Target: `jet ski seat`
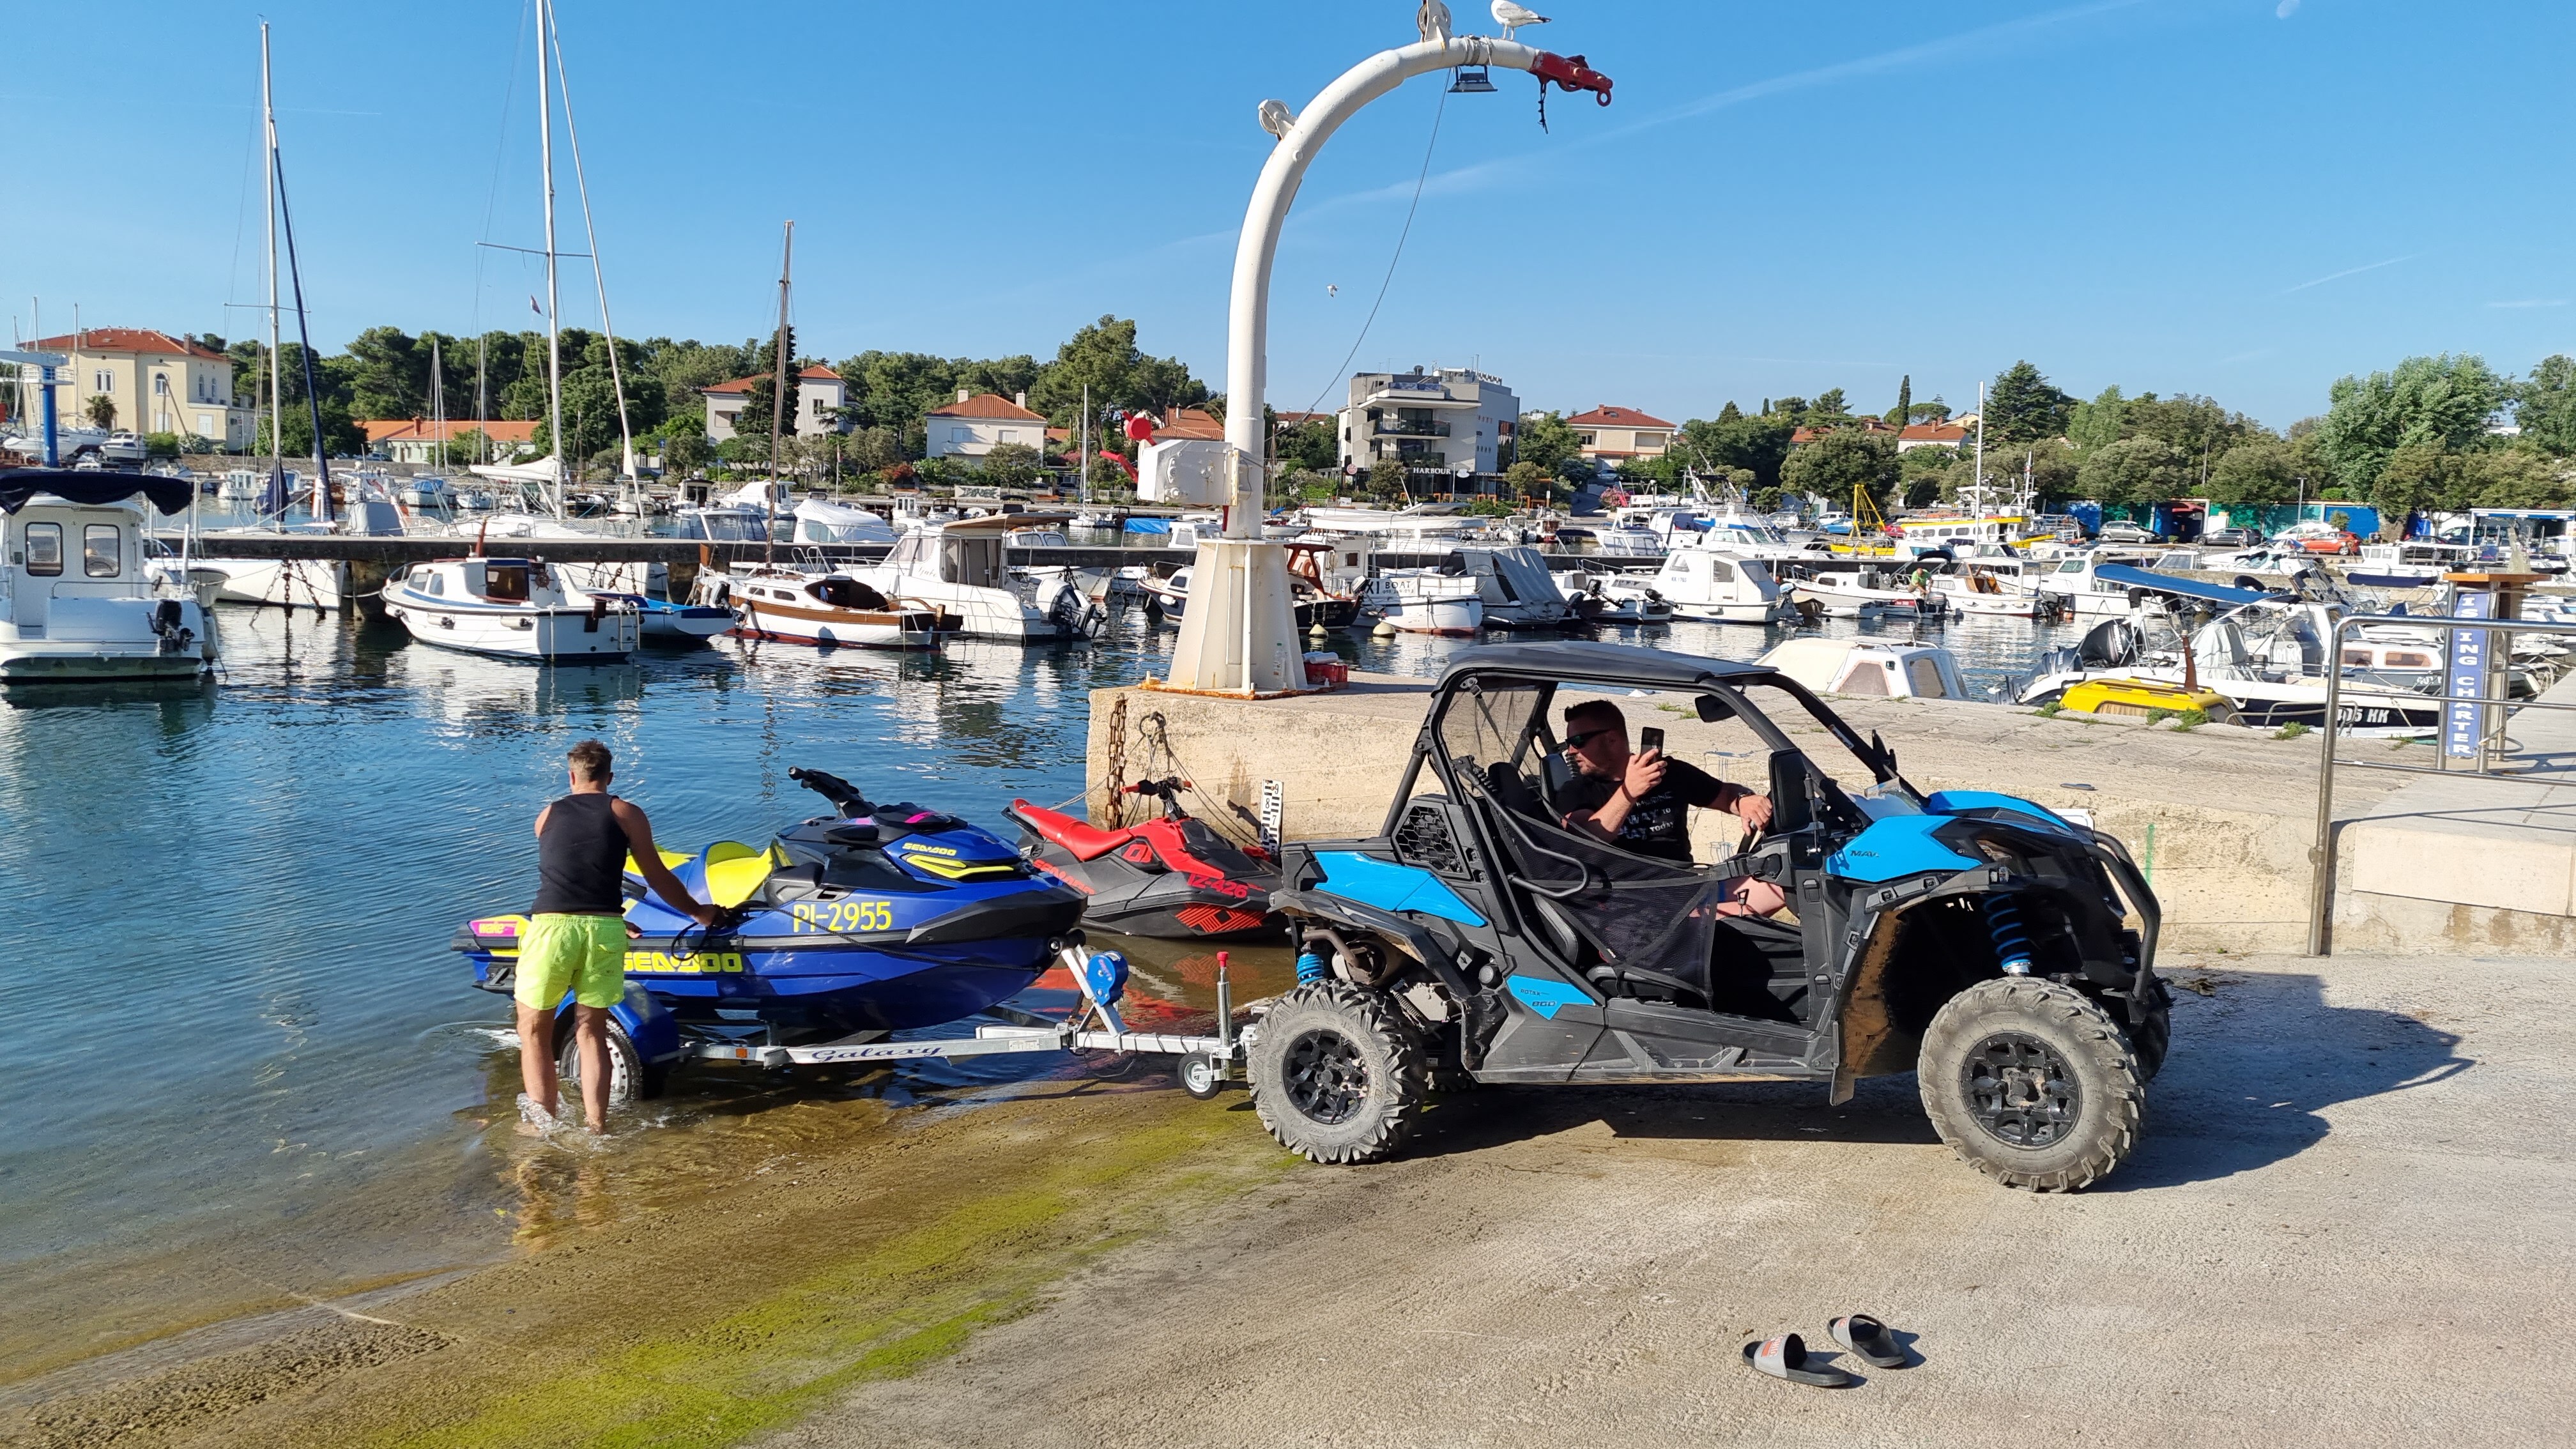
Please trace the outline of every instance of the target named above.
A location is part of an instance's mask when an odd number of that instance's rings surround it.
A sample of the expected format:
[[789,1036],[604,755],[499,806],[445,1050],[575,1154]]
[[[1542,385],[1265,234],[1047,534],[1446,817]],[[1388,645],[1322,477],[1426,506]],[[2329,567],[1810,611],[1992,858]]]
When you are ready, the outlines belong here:
[[710,904],[728,908],[743,904],[759,892],[777,866],[784,863],[774,848],[759,849],[740,842],[724,841],[711,845],[706,853],[705,878]]
[[1016,799],[1012,802],[1014,818],[1030,826],[1045,838],[1071,852],[1078,860],[1089,861],[1103,856],[1124,843],[1125,837],[1032,805],[1024,800]]

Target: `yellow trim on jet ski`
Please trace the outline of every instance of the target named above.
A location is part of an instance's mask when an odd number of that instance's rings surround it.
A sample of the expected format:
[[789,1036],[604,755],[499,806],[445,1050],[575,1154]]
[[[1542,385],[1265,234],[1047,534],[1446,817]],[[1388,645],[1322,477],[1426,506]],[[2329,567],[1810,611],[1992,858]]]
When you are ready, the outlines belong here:
[[962,881],[999,876],[1007,877],[1018,874],[1021,868],[1016,862],[968,862],[907,850],[903,856],[906,864],[942,879],[952,881]]
[[723,841],[710,846],[706,853],[705,878],[710,901],[717,906],[728,908],[742,904],[754,895],[778,866],[786,862],[775,844],[764,850],[740,842]]

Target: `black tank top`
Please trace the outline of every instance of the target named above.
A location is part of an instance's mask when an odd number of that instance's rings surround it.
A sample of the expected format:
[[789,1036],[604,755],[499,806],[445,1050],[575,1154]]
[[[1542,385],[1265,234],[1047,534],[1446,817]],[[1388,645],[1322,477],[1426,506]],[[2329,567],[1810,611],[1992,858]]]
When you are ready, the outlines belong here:
[[603,793],[572,793],[551,804],[540,839],[540,888],[531,913],[622,914],[625,907],[620,888],[629,845],[612,812],[613,796]]

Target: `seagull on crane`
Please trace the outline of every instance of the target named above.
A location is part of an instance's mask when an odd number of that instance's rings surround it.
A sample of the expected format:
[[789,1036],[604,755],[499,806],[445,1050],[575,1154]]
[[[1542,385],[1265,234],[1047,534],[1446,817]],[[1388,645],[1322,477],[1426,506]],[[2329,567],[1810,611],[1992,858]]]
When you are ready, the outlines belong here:
[[1502,28],[1503,38],[1511,39],[1518,27],[1549,23],[1550,18],[1539,14],[1513,0],[1492,0],[1491,12],[1495,20]]
[[1451,12],[1443,0],[1421,0],[1416,17],[1417,29],[1421,40],[1427,43],[1437,42],[1445,45],[1453,36]]
[[1275,138],[1284,140],[1295,125],[1297,118],[1280,100],[1266,99],[1259,103],[1258,114],[1261,127]]

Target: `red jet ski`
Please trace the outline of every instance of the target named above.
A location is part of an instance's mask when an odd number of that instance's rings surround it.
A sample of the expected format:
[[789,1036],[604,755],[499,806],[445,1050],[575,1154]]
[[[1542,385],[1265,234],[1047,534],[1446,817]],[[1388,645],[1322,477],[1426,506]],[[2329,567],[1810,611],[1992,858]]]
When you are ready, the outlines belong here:
[[1023,828],[1021,854],[1033,868],[1067,882],[1086,896],[1085,922],[1103,930],[1148,937],[1197,939],[1282,929],[1282,918],[1270,911],[1269,897],[1279,884],[1276,861],[1266,851],[1238,847],[1183,809],[1176,795],[1190,782],[1171,778],[1129,785],[1124,792],[1161,799],[1165,815],[1118,831],[1101,828],[1017,798],[1004,812]]

